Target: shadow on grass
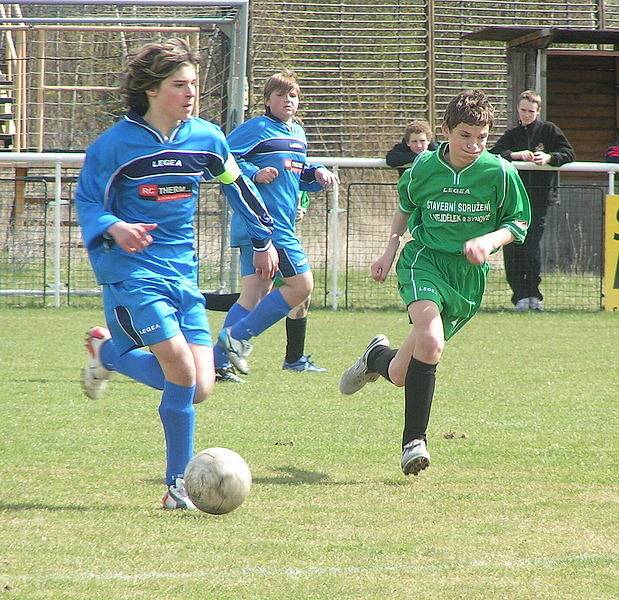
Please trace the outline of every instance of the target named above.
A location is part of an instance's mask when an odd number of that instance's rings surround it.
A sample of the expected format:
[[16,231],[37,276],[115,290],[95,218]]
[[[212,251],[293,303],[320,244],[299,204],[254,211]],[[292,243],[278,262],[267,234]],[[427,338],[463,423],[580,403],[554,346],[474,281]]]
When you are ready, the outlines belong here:
[[414,478],[406,478],[397,476],[392,479],[374,480],[334,480],[326,473],[302,470],[292,466],[272,467],[272,469],[276,474],[272,476],[253,478],[252,482],[255,484],[296,485],[315,485],[338,486],[364,486],[378,484],[395,487],[408,486]]
[[30,503],[26,502],[18,503],[5,503],[0,501],[0,511],[6,510],[7,511],[43,510],[48,511],[67,511],[84,512],[98,510],[97,508],[89,506],[82,506],[73,504],[69,505],[55,505],[40,503]]
[[316,484],[332,484],[337,482],[329,481],[329,476],[325,473],[302,470],[292,466],[284,466],[271,469],[278,474],[271,477],[258,477],[253,479],[253,483],[260,484],[295,485]]

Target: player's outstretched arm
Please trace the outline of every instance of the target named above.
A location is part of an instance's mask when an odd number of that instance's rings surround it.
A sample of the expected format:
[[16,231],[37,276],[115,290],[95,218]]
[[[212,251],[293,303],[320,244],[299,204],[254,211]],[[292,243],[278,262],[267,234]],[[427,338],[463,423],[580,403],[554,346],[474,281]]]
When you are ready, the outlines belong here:
[[401,238],[406,229],[408,219],[408,215],[396,208],[392,221],[389,238],[386,248],[382,256],[372,263],[370,267],[371,275],[374,280],[381,283],[385,281],[392,266],[396,255],[399,249]]

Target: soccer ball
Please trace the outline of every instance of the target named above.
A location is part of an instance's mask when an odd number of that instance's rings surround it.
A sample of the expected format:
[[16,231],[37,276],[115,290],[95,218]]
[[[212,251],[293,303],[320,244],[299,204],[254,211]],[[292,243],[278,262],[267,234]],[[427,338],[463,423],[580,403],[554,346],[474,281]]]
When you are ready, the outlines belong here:
[[241,505],[249,493],[252,479],[250,470],[244,459],[238,453],[226,448],[210,448],[202,451],[192,458],[185,469],[184,478],[186,490],[191,500],[198,509],[211,514],[223,514],[233,511]]

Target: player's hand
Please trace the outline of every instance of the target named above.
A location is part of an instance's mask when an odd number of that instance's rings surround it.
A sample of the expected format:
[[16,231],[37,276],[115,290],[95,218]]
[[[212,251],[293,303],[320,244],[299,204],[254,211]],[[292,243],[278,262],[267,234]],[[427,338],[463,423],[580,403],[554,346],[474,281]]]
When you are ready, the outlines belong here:
[[117,245],[127,252],[133,253],[141,251],[152,243],[153,239],[149,232],[157,228],[157,223],[129,223],[122,221],[115,223],[107,229],[107,233],[112,237]]
[[533,159],[532,159],[534,163],[541,166],[547,164],[551,159],[551,155],[547,153],[540,151],[533,153]]
[[486,262],[494,248],[491,241],[484,236],[479,237],[466,241],[463,248],[463,254],[471,264],[480,265]]
[[278,175],[278,170],[274,167],[266,167],[256,172],[253,178],[255,183],[264,184],[268,184],[272,182]]
[[374,280],[382,284],[386,279],[393,263],[394,256],[389,256],[385,254],[371,264],[370,269],[371,275]]
[[300,223],[303,219],[306,213],[306,210],[299,206],[297,206],[296,213],[295,222],[296,224]]
[[257,275],[261,278],[267,280],[274,278],[278,270],[278,265],[279,259],[277,251],[273,245],[271,244],[267,250],[259,252],[254,251],[253,264]]
[[315,175],[316,180],[321,186],[326,187],[331,187],[336,184],[339,184],[339,177],[324,167],[321,167],[316,170]]
[[522,150],[524,151],[512,152],[511,155],[512,160],[516,160],[530,162],[534,160],[534,153],[529,150]]

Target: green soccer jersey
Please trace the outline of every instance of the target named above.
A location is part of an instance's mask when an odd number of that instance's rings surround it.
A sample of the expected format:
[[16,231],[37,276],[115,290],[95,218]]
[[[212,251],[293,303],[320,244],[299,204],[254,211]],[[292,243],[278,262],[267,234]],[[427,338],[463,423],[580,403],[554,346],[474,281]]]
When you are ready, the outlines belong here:
[[462,254],[464,242],[502,228],[507,228],[514,236],[516,243],[523,243],[530,220],[530,206],[527,193],[515,168],[507,161],[484,150],[474,162],[457,172],[445,159],[443,154],[448,144],[442,143],[436,151],[427,151],[419,155],[411,168],[405,171],[398,183],[399,207],[404,214],[410,214],[408,225],[411,235],[421,244],[431,249],[453,254]]

